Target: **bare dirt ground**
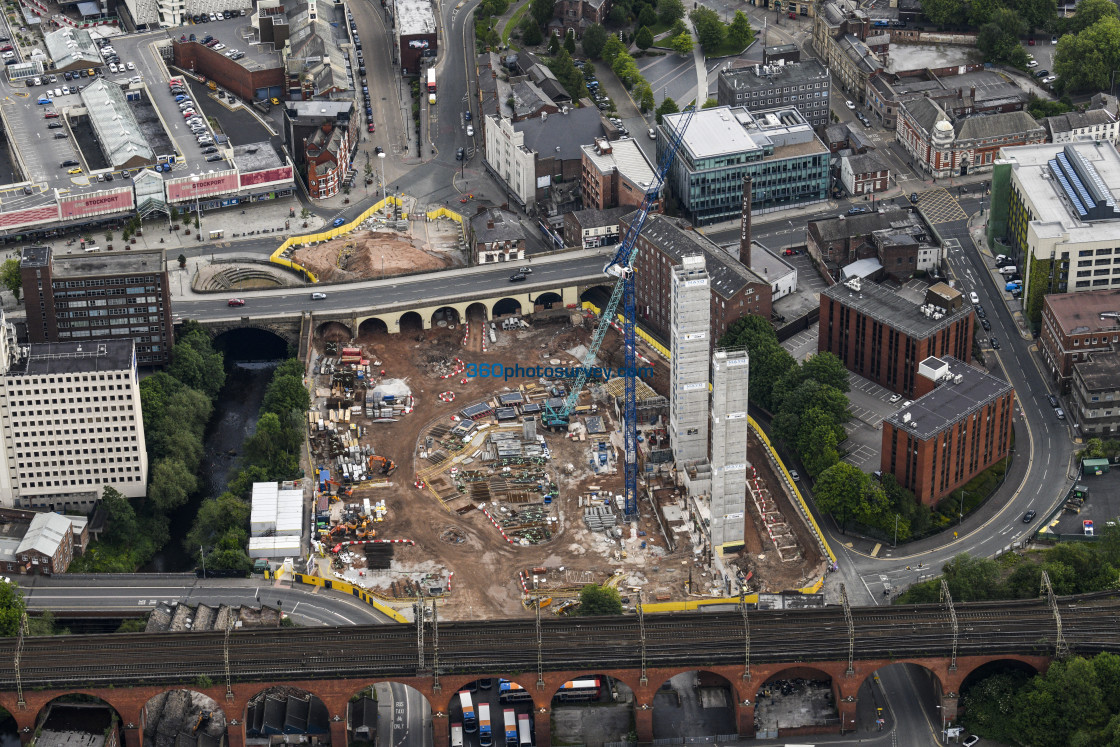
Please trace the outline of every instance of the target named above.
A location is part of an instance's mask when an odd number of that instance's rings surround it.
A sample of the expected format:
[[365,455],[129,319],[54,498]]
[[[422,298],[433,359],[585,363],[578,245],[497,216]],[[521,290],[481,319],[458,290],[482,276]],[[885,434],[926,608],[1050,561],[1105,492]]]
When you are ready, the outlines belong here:
[[[584,523],[580,498],[595,490],[601,495],[622,490],[622,470],[596,475],[589,466],[589,444],[558,434],[545,434],[551,454],[550,469],[558,476],[559,496],[555,507],[559,520],[552,538],[539,545],[519,546],[507,542],[479,509],[459,514],[447,508],[431,490],[415,488],[416,473],[432,468],[428,461],[419,459],[417,443],[435,424],[447,423],[466,406],[537,380],[478,378],[440,378],[460,357],[464,362],[530,366],[561,360],[565,366],[574,362],[567,351],[589,342],[590,331],[559,322],[516,332],[498,332],[498,340],[481,352],[483,325],[474,319],[464,348],[464,326],[403,330],[400,335],[364,334],[357,342],[388,378],[404,379],[415,398],[415,410],[394,422],[369,424],[363,442],[400,465],[389,486],[355,493],[354,499],[386,500],[388,518],[376,526],[379,539],[411,539],[416,545],[394,545],[393,572],[453,571],[453,593],[440,605],[440,616],[449,619],[504,617],[531,614],[523,608],[519,572],[543,567],[550,569],[541,579],[545,588],[558,588],[557,600],[583,583],[601,583],[612,577],[627,603],[631,588],[643,587],[645,601],[685,599],[691,590],[708,591],[715,579],[693,560],[691,545],[685,540],[671,553],[648,501],[640,504],[641,517],[634,530],[627,526],[621,539],[608,538],[603,532],[591,532]],[[762,536],[763,558],[752,555],[750,565],[769,591],[800,587],[808,563],[781,564]],[[778,494],[780,488],[757,441],[752,439],[750,458]],[[657,359],[651,384],[664,393],[668,387],[669,365]],[[608,407],[601,402],[598,414],[607,419],[613,447],[620,453],[622,439]],[[622,340],[612,330],[602,349],[619,351]],[[799,533],[807,553],[815,553],[815,542]],[[455,402],[440,401],[439,393],[455,392]],[[470,502],[455,500],[454,507],[466,507]]]
[[357,231],[319,245],[296,250],[293,254],[293,261],[317,274],[322,281],[335,282],[394,276],[399,274],[438,270],[453,266],[456,262],[452,255],[434,251],[415,237],[388,230]]

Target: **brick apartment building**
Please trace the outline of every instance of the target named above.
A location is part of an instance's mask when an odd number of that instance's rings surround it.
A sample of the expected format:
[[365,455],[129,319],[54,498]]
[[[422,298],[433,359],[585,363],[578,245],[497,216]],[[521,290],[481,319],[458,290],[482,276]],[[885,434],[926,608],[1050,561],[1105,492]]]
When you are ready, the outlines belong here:
[[942,283],[929,287],[923,304],[918,303],[882,286],[855,278],[828,288],[821,292],[818,352],[830,352],[839,357],[847,369],[911,399],[920,396],[918,371],[919,363],[927,358],[952,356],[967,363],[971,360],[974,311],[958,291]]
[[[655,169],[633,139],[612,141],[604,137],[595,138],[594,145],[582,145],[581,197],[583,207],[601,210],[621,206],[640,207],[647,191],[656,178]],[[659,200],[651,208],[655,212],[659,210]]]
[[84,341],[88,339],[129,338],[135,340],[137,364],[141,366],[162,366],[168,364],[174,337],[170,291],[165,255],[162,251],[113,254],[94,253],[53,258],[51,247],[25,247],[22,252],[20,265],[28,338],[31,343]]
[[[694,231],[678,227],[676,220],[660,215],[649,215],[637,242],[639,251],[635,264],[635,299],[639,319],[646,328],[662,340],[669,339],[671,324],[671,280],[674,269],[686,255],[704,254],[711,287],[711,340],[717,341],[734,321],[748,314],[760,315],[769,320],[772,310],[772,290],[769,283],[732,255],[706,237]],[[624,235],[637,213],[622,218],[621,230]]]
[[881,470],[891,474],[922,503],[932,506],[981,472],[1007,456],[1010,445],[1015,390],[1007,382],[950,356],[925,358],[918,364],[914,401],[882,422]]
[[324,124],[303,141],[302,147],[306,166],[306,182],[309,195],[321,199],[332,197],[340,192],[347,175],[351,143],[349,130],[329,124]]
[[1040,338],[1043,359],[1053,379],[1063,391],[1068,390],[1075,363],[1089,360],[1091,354],[1117,349],[1120,344],[1120,288],[1071,294],[1051,294],[1044,297]]
[[563,238],[566,247],[595,248],[614,245],[621,241],[620,222],[623,217],[633,212],[633,206],[624,206],[605,210],[589,209],[574,211],[564,214]]
[[1071,388],[1072,399],[1071,414],[1084,437],[1098,436],[1104,439],[1114,439],[1120,424],[1120,351],[1096,352],[1087,359],[1074,364]]

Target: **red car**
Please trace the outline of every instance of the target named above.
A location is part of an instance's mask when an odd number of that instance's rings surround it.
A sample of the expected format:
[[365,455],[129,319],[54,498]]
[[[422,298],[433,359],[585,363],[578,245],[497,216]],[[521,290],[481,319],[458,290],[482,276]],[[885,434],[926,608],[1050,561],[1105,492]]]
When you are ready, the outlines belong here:
[[59,113],[55,111],[47,111],[44,115],[44,119],[50,119],[59,118]]
[[10,44],[5,44],[4,46],[0,47],[0,52],[3,52],[14,51],[14,47]]
[[1028,45],[1031,46],[1035,46],[1035,40],[1032,38],[1028,40]]
[[245,305],[245,301],[242,299],[231,299],[227,302],[229,307],[241,307]]
[[375,127],[373,123],[369,123],[367,129],[369,133],[374,133],[375,131]]

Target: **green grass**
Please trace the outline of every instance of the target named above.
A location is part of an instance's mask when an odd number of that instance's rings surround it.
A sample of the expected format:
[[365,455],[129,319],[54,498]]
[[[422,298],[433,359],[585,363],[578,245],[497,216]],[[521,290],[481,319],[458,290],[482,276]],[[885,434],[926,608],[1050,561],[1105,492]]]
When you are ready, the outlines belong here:
[[524,2],[522,6],[514,12],[502,30],[501,35],[503,44],[509,44],[509,39],[511,34],[520,24],[523,17],[530,8],[530,2]]
[[702,50],[706,58],[738,55],[752,43],[755,37],[754,29],[752,32],[746,44],[741,46],[736,45],[725,39],[721,45],[711,50],[706,49]]

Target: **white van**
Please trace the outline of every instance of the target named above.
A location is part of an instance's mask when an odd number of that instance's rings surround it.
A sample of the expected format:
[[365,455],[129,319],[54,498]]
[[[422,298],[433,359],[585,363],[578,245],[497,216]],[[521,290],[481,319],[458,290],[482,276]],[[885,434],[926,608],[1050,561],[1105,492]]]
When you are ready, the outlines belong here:
[[98,252],[100,248],[101,247],[97,246],[88,245],[84,247],[84,251],[87,252]]
[[1007,265],[999,269],[999,273],[1006,276],[1018,273],[1015,265]]

